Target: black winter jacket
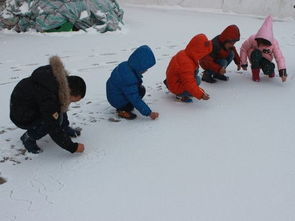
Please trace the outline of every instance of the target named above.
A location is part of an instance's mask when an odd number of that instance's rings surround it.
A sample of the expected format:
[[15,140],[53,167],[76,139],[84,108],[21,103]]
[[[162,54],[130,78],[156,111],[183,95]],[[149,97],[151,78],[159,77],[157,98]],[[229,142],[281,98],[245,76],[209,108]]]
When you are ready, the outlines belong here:
[[76,151],[78,145],[77,143],[73,143],[69,136],[64,132],[59,123],[58,117],[62,113],[66,112],[70,102],[70,91],[66,77],[67,73],[59,57],[55,56],[50,59],[50,65],[40,67],[33,72],[31,76],[22,80],[17,84],[12,93],[10,103],[10,118],[17,126],[23,129],[28,129],[36,123],[42,121],[46,123],[48,127],[50,136],[58,145],[72,153]]

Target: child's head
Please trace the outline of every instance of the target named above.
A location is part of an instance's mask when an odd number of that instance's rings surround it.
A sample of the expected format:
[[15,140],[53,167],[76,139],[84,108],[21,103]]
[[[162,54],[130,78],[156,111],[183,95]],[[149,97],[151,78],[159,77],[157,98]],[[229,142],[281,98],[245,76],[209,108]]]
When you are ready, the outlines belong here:
[[86,84],[84,80],[81,77],[77,76],[67,76],[67,78],[70,90],[70,98],[71,102],[75,102],[79,101],[83,98],[85,97],[86,91]]
[[146,45],[143,45],[136,49],[130,56],[128,60],[128,63],[133,70],[137,73],[139,74],[143,74],[145,72],[150,68],[156,64],[156,60],[154,55],[150,47]]
[[237,41],[233,40],[232,41],[228,41],[224,43],[224,47],[226,50],[230,50],[230,49],[234,48],[234,46]]
[[210,53],[212,50],[212,41],[209,41],[206,35],[204,34],[199,34],[195,36],[194,36],[191,40],[186,47],[185,52],[186,50],[187,55],[191,57],[195,62],[199,60]]
[[228,50],[233,48],[236,42],[238,42],[240,39],[240,32],[238,26],[234,25],[231,25],[225,28],[223,32],[219,35],[219,40],[223,45],[224,48]]
[[257,38],[255,39],[258,45],[259,46],[263,46],[268,47],[272,45],[271,42],[265,39],[261,38]]

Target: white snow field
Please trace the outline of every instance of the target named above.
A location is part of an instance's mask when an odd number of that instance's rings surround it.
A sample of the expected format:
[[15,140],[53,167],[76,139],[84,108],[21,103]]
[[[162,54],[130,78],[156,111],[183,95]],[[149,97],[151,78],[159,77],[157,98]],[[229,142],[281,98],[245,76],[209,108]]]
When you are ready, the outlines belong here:
[[204,0],[118,0],[121,2],[130,4],[147,5],[178,6],[188,8],[198,8],[203,10],[208,9],[213,9],[222,11],[227,12],[232,12],[244,14],[254,15],[264,15],[266,16],[270,14],[273,16],[284,18],[295,18],[295,0],[212,0],[208,1]]
[[[240,26],[242,38],[237,47],[250,35],[256,32],[264,20],[260,17],[223,14],[173,8],[161,8],[125,6],[125,25],[120,32],[101,34],[93,32],[39,34],[35,33],[19,34],[7,31],[0,32],[0,161],[0,176],[7,180],[0,188],[0,220],[41,221],[194,221],[295,221],[295,105],[294,101],[295,91],[295,54],[295,22],[291,20],[274,20],[274,31],[286,58],[289,77],[287,83],[282,83],[279,77],[272,79],[263,76],[260,83],[252,82],[250,72],[237,72],[234,64],[228,67],[229,82],[219,82],[213,85],[205,83],[201,85],[212,97],[209,101],[195,101],[191,104],[178,103],[164,86],[165,71],[171,57],[184,47],[195,34],[204,33],[211,39],[232,23]],[[45,151],[39,155],[25,154],[19,138],[25,131],[16,128],[9,119],[9,105],[10,93],[19,80],[30,75],[39,66],[48,64],[49,55],[60,55],[68,71],[86,78],[88,88],[86,98],[79,103],[72,105],[69,114],[72,125],[82,127],[82,136],[75,140],[85,144],[87,150],[82,154],[71,154],[58,147],[48,136],[37,142]],[[148,90],[145,100],[153,110],[160,112],[160,118],[154,121],[141,116],[133,121],[110,122],[108,118],[115,117],[115,110],[106,102],[105,83],[113,68],[120,62],[126,60],[135,48],[144,44],[150,45],[157,58],[157,64],[144,75],[144,84]]]

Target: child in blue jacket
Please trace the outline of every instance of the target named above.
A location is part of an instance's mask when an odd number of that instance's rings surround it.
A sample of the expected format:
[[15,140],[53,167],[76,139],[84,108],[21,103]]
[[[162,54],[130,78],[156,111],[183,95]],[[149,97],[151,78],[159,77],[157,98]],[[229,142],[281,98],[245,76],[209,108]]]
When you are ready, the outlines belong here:
[[155,65],[156,62],[155,57],[152,51],[148,46],[144,45],[136,49],[131,55],[127,61],[121,63],[112,71],[111,75],[106,84],[106,88],[107,98],[109,102],[113,107],[117,109],[118,116],[127,119],[131,120],[136,118],[136,114],[132,113],[135,107],[142,115],[147,116],[154,120],[160,115],[156,112],[153,112],[149,107],[142,99],[144,96],[146,91],[144,86],[141,84],[143,83],[142,78],[143,78],[142,74],[146,72],[150,68]]

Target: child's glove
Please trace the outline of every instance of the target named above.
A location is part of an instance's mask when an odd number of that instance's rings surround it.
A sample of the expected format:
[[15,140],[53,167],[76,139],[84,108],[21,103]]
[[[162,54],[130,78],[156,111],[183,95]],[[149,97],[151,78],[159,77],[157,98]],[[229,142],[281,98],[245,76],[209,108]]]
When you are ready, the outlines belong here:
[[283,82],[285,82],[287,78],[287,74],[286,69],[280,69],[279,71],[279,75],[282,79]]
[[222,67],[219,72],[219,74],[223,75],[227,72],[226,71],[225,67]]
[[246,71],[248,66],[248,64],[242,64],[241,66],[244,71]]
[[240,71],[241,69],[241,65],[239,63],[237,66],[237,71]]
[[204,93],[201,99],[205,100],[209,100],[210,98],[210,96],[206,93],[204,91]]
[[154,120],[159,117],[159,113],[155,112],[153,112],[149,115],[152,120]]
[[76,128],[74,129],[70,127],[65,128],[64,130],[68,136],[75,138],[81,135],[81,128]]

